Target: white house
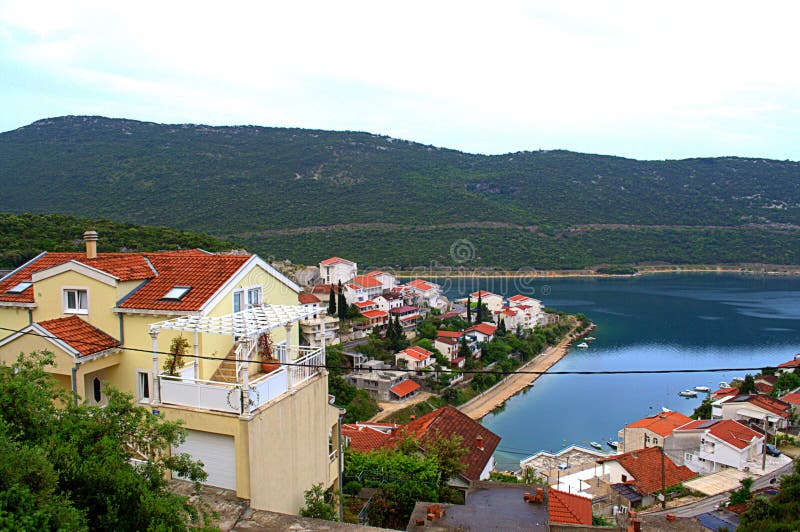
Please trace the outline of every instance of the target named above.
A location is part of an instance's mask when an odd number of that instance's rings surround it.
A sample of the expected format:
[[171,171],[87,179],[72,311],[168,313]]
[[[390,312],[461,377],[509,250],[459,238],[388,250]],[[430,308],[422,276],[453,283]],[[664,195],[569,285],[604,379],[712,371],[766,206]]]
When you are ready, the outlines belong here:
[[751,395],[740,395],[731,398],[719,405],[722,419],[730,419],[740,421],[745,424],[753,424],[762,428],[766,422],[767,431],[771,433],[776,429],[781,430],[788,427],[791,407],[788,403],[766,395],[758,394]]
[[544,325],[546,320],[544,315],[543,306],[541,301],[530,297],[519,294],[508,298],[508,306],[521,312],[519,319],[523,329],[532,329],[538,325]]
[[484,343],[492,340],[497,330],[497,326],[484,322],[472,326],[465,330],[466,333],[475,337],[478,343]]
[[370,299],[381,295],[383,291],[383,284],[376,278],[369,275],[361,275],[353,278],[348,282],[346,286],[349,287],[352,285],[359,287],[359,293],[366,299]]
[[761,457],[764,436],[740,423],[732,420],[695,420],[674,430],[665,443],[666,452],[683,465],[700,474],[713,473],[727,467],[736,468],[742,472],[758,466],[758,462]]
[[489,311],[493,313],[502,309],[503,305],[503,298],[499,295],[484,290],[480,290],[470,294],[471,301],[476,303],[480,297],[481,303],[486,305]]
[[395,364],[401,366],[400,360],[404,361],[406,367],[412,370],[419,371],[434,364],[434,359],[431,352],[417,346],[412,346],[399,352],[395,356]]
[[406,283],[406,287],[411,294],[413,299],[417,305],[425,305],[431,308],[437,308],[441,294],[441,287],[437,284],[419,279],[415,279]]
[[397,278],[393,275],[389,273],[377,270],[376,271],[372,271],[367,274],[380,282],[382,287],[382,291],[389,291],[397,285]]
[[344,283],[352,279],[357,276],[357,263],[338,257],[332,257],[319,262],[320,278],[324,284],[337,284],[340,282]]

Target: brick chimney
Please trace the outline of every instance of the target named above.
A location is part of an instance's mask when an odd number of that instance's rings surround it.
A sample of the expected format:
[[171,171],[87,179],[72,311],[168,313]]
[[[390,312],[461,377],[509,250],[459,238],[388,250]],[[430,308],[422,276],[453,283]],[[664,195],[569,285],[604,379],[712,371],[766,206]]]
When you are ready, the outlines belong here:
[[88,230],[83,233],[83,238],[85,242],[86,250],[86,255],[88,259],[93,259],[97,257],[97,245],[98,235],[96,231],[92,230]]
[[482,435],[478,434],[476,437],[476,446],[479,450],[483,451],[484,450],[483,443],[483,439]]

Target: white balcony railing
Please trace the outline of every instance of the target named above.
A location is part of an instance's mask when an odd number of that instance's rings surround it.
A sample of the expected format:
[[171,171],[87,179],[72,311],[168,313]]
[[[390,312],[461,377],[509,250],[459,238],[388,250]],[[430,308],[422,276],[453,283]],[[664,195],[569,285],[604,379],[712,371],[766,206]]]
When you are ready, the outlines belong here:
[[159,380],[161,403],[236,414],[246,414],[279,397],[290,390],[301,385],[318,373],[325,362],[321,349],[306,347],[292,347],[290,351],[295,351],[298,358],[268,374],[259,376],[248,383],[247,392],[248,404],[244,405],[243,397],[244,385],[240,383],[230,383],[169,376],[161,374]]

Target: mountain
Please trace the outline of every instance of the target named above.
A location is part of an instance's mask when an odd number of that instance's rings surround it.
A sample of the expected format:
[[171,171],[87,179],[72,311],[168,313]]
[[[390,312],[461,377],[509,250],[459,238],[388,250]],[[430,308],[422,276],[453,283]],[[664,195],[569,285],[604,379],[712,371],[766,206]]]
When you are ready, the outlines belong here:
[[[800,215],[800,162],[731,157],[664,161],[644,161],[563,151],[523,152],[492,156],[469,154],[366,133],[241,126],[166,125],[100,117],[72,116],[42,120],[0,135],[0,211],[69,214],[206,232],[245,243],[250,250],[309,263],[335,252],[372,265],[425,265],[433,261],[457,265],[515,267],[581,267],[600,263],[647,262],[745,262],[800,263],[796,253]],[[466,246],[467,255],[453,255],[459,243]]]

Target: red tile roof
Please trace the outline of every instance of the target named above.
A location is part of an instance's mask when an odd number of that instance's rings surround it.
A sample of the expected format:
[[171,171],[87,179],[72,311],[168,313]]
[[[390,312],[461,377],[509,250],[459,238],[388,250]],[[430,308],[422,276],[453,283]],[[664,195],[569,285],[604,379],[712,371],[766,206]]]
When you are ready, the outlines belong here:
[[550,522],[583,525],[592,525],[592,499],[578,495],[565,492],[551,488],[548,491],[548,506],[549,518]]
[[749,446],[754,439],[761,439],[762,435],[738,422],[733,420],[695,420],[677,429],[677,431],[700,430],[704,430],[721,440],[739,449],[743,449]]
[[428,291],[436,288],[434,285],[423,280],[419,279],[414,279],[416,280],[409,281],[406,285],[414,288],[421,291]]
[[443,320],[451,318],[459,317],[461,313],[457,312],[448,312],[440,316],[440,319]]
[[493,335],[497,331],[497,327],[488,323],[479,323],[465,330],[465,332],[470,332],[475,331],[483,334],[489,336]]
[[349,448],[358,452],[369,452],[383,446],[390,436],[388,433],[375,429],[371,427],[358,424],[342,424],[342,435],[350,440]]
[[800,392],[795,392],[784,395],[781,399],[784,402],[796,405],[800,405]]
[[309,293],[304,292],[299,294],[298,298],[300,304],[308,304],[319,303],[322,301],[314,295]]
[[372,310],[364,311],[361,314],[365,317],[372,319],[383,317],[388,317],[388,312],[377,309]]
[[758,392],[766,394],[771,393],[774,387],[771,385],[763,382],[755,382],[754,386]]
[[432,354],[432,352],[418,346],[411,346],[399,352],[398,354],[404,354],[409,356],[419,361],[427,360]]
[[[477,480],[500,442],[500,437],[458,410],[448,405],[423,416],[402,426],[393,432],[386,445],[393,445],[408,436],[414,439],[423,451],[430,442],[455,435],[461,436],[462,446],[467,449],[467,454],[463,459],[467,466],[462,476],[469,480]],[[477,446],[478,436],[481,436],[481,448]]]
[[[195,255],[166,253],[146,255],[159,274],[146,283],[121,304],[120,308],[188,311],[201,309],[204,304],[250,259],[250,255],[224,255],[200,254]],[[174,286],[187,286],[192,287],[181,300],[162,300],[163,296]]]
[[780,400],[767,395],[759,394],[754,394],[752,395],[738,396],[730,400],[729,403],[749,403],[780,416],[784,418],[788,418],[790,414],[790,406],[786,403]]
[[459,331],[437,330],[437,337],[459,338],[463,335],[463,332]]
[[332,257],[321,261],[321,263],[319,264],[326,265],[331,265],[339,263],[350,264],[356,264],[351,261],[338,257]]
[[672,434],[673,430],[692,421],[692,419],[679,412],[672,411],[668,412],[663,412],[652,416],[646,417],[628,425],[627,428],[645,428],[662,436],[666,437]]
[[717,390],[712,393],[712,399],[718,399],[725,396],[738,395],[738,389],[734,387],[728,387],[726,388],[721,388]]
[[457,338],[447,337],[438,336],[435,340],[436,342],[440,342],[449,345],[457,345],[459,344],[459,340]]
[[39,326],[43,328],[51,335],[56,337],[64,342],[84,356],[120,346],[119,342],[108,334],[84,321],[77,316],[68,317],[38,322]]
[[368,275],[362,275],[353,278],[350,282],[355,283],[365,288],[374,288],[382,286],[381,282],[376,279],[372,276]]
[[371,300],[368,300],[364,301],[357,301],[353,303],[359,308],[363,308],[377,305],[377,303]]
[[419,389],[421,385],[409,379],[406,379],[400,383],[390,388],[390,391],[395,394],[399,397],[402,398]]
[[418,309],[415,307],[407,305],[405,305],[400,307],[392,309],[389,311],[393,314],[402,314],[412,312],[416,312]]
[[528,296],[524,296],[524,295],[519,294],[509,297],[508,300],[511,301],[517,302],[526,301],[531,299],[533,299]]
[[777,367],[780,368],[789,368],[800,367],[800,358],[796,358],[792,360],[778,365]]
[[493,296],[500,297],[492,293],[484,290],[480,290],[473,293],[469,295],[473,298],[478,298],[479,296],[482,298]]
[[[598,460],[598,463],[617,461],[633,478],[632,483],[641,494],[646,495],[662,490],[662,447],[650,447]],[[669,487],[696,477],[698,475],[685,466],[678,466],[665,454],[663,458],[665,477],[665,486]]]

